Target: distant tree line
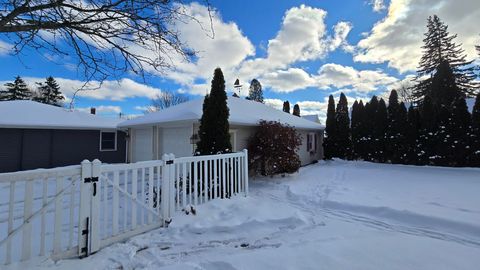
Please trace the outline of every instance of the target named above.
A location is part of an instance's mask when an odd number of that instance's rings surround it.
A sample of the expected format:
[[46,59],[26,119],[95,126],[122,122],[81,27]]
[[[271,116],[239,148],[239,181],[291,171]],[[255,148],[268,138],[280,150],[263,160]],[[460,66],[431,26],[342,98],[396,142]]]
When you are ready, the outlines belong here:
[[60,90],[60,87],[54,78],[50,76],[46,78],[45,82],[36,82],[37,90],[31,90],[20,76],[17,76],[13,82],[6,83],[4,89],[0,89],[0,101],[25,100],[33,100],[42,103],[57,106],[63,106],[64,97]]
[[[469,166],[480,167],[480,95],[478,82],[475,81],[475,71],[472,61],[467,61],[464,51],[453,41],[456,36],[448,33],[448,27],[436,16],[428,18],[427,31],[424,41],[423,52],[414,86],[411,90],[411,104],[400,103],[397,91],[392,90],[387,103],[381,98],[374,96],[364,104],[362,100],[353,102],[350,118],[346,96],[342,93],[336,108],[333,96],[329,96],[324,145],[325,159],[337,158],[399,164],[450,166]],[[472,112],[468,110],[466,99],[476,97]]]

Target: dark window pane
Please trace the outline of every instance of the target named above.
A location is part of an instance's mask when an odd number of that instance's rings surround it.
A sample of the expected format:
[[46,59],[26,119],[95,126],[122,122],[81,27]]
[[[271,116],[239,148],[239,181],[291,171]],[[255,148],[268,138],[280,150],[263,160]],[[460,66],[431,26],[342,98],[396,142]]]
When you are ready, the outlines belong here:
[[116,133],[114,132],[102,132],[101,135],[101,150],[114,150],[115,148],[115,139]]

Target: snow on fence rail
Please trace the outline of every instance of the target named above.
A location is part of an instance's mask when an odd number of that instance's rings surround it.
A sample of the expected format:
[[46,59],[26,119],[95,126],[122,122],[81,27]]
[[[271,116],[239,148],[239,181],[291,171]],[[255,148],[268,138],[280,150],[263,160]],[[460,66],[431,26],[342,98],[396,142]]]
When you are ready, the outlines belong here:
[[49,256],[55,259],[67,258],[77,255],[83,257],[95,252],[101,248],[143,232],[166,225],[170,222],[174,212],[190,208],[216,198],[228,198],[236,194],[248,194],[248,154],[245,150],[239,153],[205,156],[176,158],[171,154],[165,154],[162,159],[128,164],[103,164],[99,161],[83,161],[80,165],[0,174],[0,265],[22,260],[27,260],[33,256]]

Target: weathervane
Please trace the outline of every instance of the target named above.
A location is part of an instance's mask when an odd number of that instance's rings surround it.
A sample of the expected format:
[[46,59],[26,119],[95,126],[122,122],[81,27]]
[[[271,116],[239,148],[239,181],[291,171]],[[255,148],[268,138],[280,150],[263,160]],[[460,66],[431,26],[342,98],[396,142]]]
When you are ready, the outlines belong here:
[[234,93],[238,94],[238,96],[240,96],[241,88],[242,90],[242,85],[240,83],[239,79],[237,78],[234,84]]

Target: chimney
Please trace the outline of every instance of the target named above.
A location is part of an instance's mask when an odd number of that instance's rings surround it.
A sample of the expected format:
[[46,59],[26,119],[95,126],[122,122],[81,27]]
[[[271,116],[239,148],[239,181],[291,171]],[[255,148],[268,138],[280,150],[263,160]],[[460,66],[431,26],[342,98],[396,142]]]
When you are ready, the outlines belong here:
[[92,107],[90,109],[90,113],[93,115],[97,114],[96,113],[96,108]]

